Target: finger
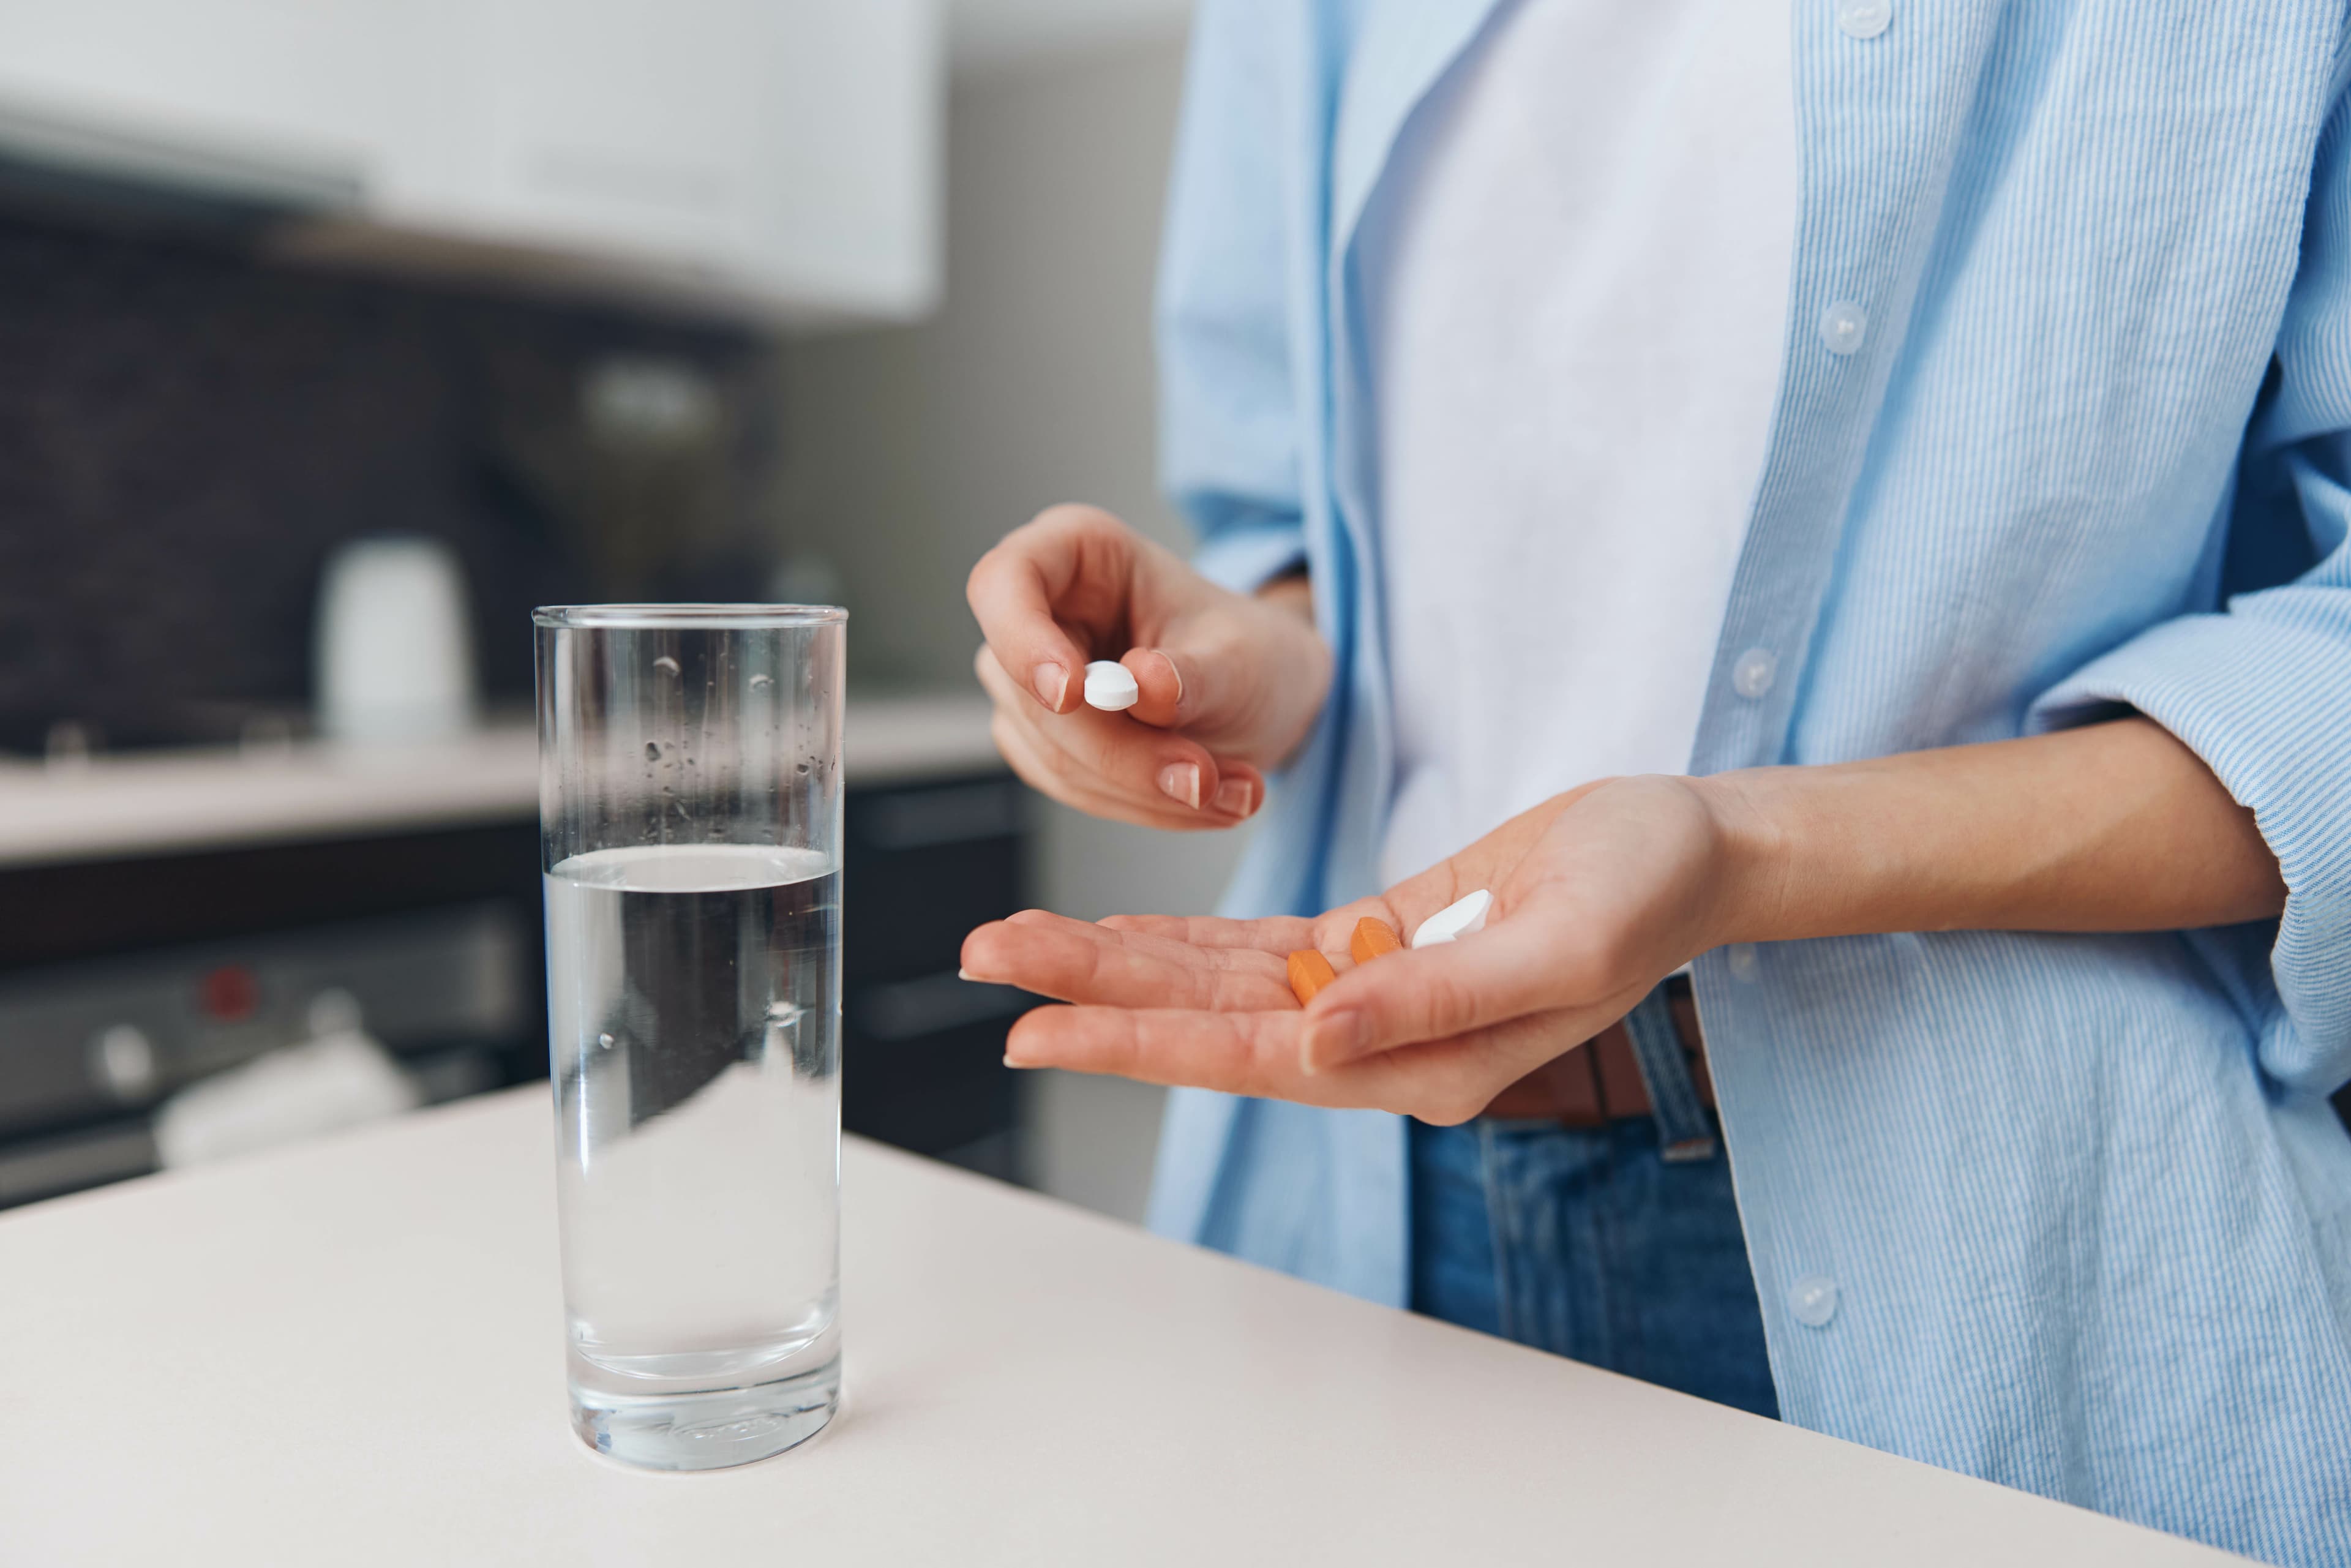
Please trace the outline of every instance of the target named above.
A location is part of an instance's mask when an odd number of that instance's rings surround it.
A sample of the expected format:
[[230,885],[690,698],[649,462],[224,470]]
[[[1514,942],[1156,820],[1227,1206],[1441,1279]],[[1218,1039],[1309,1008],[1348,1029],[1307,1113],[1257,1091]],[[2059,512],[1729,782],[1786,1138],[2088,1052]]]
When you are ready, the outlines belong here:
[[1317,1085],[1301,1080],[1296,1070],[1299,1012],[1219,1012],[1081,1007],[1038,1008],[1022,1016],[1008,1036],[1006,1061],[1019,1067],[1057,1067],[1077,1071],[1116,1075],[1160,1084],[1207,1088],[1235,1094],[1299,1099],[1313,1094]]
[[1149,935],[1202,948],[1232,948],[1251,950],[1281,956],[1290,952],[1318,946],[1317,921],[1296,917],[1273,917],[1246,920],[1207,916],[1181,916],[1118,915],[1099,923],[1113,930]]
[[1194,740],[1126,722],[1123,716],[1084,708],[1057,716],[1038,715],[989,647],[981,649],[975,670],[1003,716],[1026,735],[1031,758],[1051,776],[1073,781],[1082,779],[1115,799],[1164,814],[1169,805],[1211,820],[1183,824],[1226,826],[1245,820],[1261,798],[1261,791],[1249,783],[1255,770],[1244,769],[1242,810],[1228,809],[1217,793],[1225,781],[1218,758]]
[[1541,1066],[1583,1045],[1618,1017],[1604,1008],[1573,1008],[1531,1014],[1491,1028],[1378,1053],[1318,1076],[1331,1100],[1396,1111],[1437,1125],[1454,1125],[1482,1113],[1502,1090]]
[[1137,648],[1127,651],[1118,662],[1136,678],[1138,699],[1126,712],[1132,719],[1158,727],[1172,727],[1185,721],[1186,705],[1198,690],[1196,683],[1187,684],[1174,654],[1164,648]]
[[[1607,999],[1596,963],[1579,947],[1576,929],[1537,910],[1499,908],[1487,930],[1440,946],[1406,951],[1345,971],[1308,1007],[1301,1064],[1316,1072],[1384,1050],[1460,1035],[1559,1007],[1593,1006]],[[1635,988],[1626,1008],[1645,988]]]
[[[1164,645],[1130,649],[1119,661],[1136,679],[1138,700],[1123,713],[1129,720],[1159,728],[1177,729],[1198,724],[1230,723],[1236,711],[1235,695],[1249,683],[1282,678],[1279,672],[1234,670],[1219,667],[1247,655],[1236,649],[1230,654],[1182,652]],[[1246,770],[1256,785],[1259,799],[1263,795],[1263,778],[1253,768]]]
[[1006,1061],[1020,1068],[1049,1067],[1314,1104],[1381,1109],[1439,1124],[1455,1124],[1480,1114],[1504,1087],[1582,1042],[1609,1020],[1604,1009],[1560,1009],[1530,1016],[1494,1029],[1405,1047],[1314,1077],[1301,1075],[1294,1061],[1300,1015],[1293,1012],[1227,1012],[1061,1006],[1034,1009],[1015,1024],[1008,1040]]
[[1141,802],[1115,796],[1100,787],[1099,781],[1072,770],[1065,755],[1040,741],[1024,723],[999,706],[991,717],[991,735],[999,752],[1020,779],[1054,800],[1099,818],[1168,831],[1192,831],[1230,825],[1223,821],[1191,812],[1170,801]]
[[1241,637],[1231,616],[1195,615],[1177,618],[1161,630],[1159,640],[1127,650],[1119,662],[1135,676],[1139,695],[1128,716],[1141,722],[1165,727],[1179,727],[1205,722],[1230,721],[1239,711],[1263,705],[1270,683],[1297,677],[1294,671],[1268,667],[1262,643]]
[[1083,626],[1117,612],[1114,602],[1129,575],[1122,559],[1132,553],[1133,536],[1114,518],[1092,507],[1061,507],[1049,509],[984,554],[967,579],[967,600],[990,648],[1021,691],[1052,713],[1068,713],[1080,705],[1088,649],[1071,635],[1066,622]]
[[1060,999],[1115,1007],[1236,1011],[1276,1009],[1290,999],[1281,967],[1269,955],[1202,950],[1158,938],[1123,934],[1033,910],[1010,920],[982,925],[967,937],[962,949],[962,967],[976,978],[1011,985]]
[[[1241,820],[1209,808],[1196,812],[1176,799],[1156,797],[1142,799],[1110,789],[1024,718],[999,706],[991,718],[991,734],[999,750],[1020,778],[1054,800],[1092,815],[1167,831],[1196,831],[1230,828]],[[1061,723],[1060,719],[1040,716],[1043,724]]]

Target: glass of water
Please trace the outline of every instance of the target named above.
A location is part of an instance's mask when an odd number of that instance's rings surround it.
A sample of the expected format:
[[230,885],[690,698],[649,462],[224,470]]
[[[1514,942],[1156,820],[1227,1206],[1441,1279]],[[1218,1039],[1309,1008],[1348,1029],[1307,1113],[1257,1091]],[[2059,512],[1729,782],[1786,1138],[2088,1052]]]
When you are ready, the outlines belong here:
[[803,606],[624,605],[549,608],[536,613],[551,1071],[558,1117],[559,1201],[573,1425],[585,1442],[617,1459],[664,1470],[743,1464],[778,1453],[820,1430],[838,1406],[839,1019],[843,611]]

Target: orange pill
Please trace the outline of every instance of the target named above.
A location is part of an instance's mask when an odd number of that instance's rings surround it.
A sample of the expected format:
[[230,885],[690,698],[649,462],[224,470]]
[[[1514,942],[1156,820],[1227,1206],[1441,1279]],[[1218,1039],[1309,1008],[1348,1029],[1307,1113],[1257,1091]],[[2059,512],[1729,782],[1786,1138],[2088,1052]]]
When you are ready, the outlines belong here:
[[1289,984],[1301,1005],[1309,1004],[1318,991],[1336,979],[1336,973],[1329,960],[1318,950],[1303,950],[1290,953],[1287,962]]
[[1401,949],[1401,942],[1395,930],[1380,919],[1366,916],[1359,920],[1351,938],[1350,953],[1359,966]]

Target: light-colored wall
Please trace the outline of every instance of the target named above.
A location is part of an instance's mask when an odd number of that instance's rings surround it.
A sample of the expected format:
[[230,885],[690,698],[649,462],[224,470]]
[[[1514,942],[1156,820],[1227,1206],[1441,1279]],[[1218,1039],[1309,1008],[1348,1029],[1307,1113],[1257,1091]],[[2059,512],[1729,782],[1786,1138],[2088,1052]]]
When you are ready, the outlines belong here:
[[[960,72],[950,99],[945,308],[921,327],[851,334],[792,345],[787,359],[788,517],[795,548],[821,553],[839,572],[852,617],[852,677],[967,686],[978,635],[961,598],[969,565],[1002,534],[1053,501],[1081,498],[1110,507],[1155,537],[1182,547],[1185,530],[1156,491],[1150,303],[1166,165],[1183,68],[1181,28],[1171,23],[1144,38]],[[1205,912],[1228,877],[1239,835],[1169,835],[1095,821],[1057,807],[1042,812],[1033,889],[1043,905],[1085,919],[1123,910]],[[1160,1095],[1137,1084],[1047,1074],[1030,1084],[1030,1173],[1041,1186],[1111,1213],[1140,1215]]]

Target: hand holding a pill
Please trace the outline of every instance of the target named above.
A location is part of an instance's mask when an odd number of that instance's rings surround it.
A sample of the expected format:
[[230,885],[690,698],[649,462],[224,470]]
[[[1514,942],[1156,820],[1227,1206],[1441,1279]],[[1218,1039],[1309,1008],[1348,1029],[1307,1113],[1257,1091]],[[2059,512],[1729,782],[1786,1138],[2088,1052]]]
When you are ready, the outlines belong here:
[[1518,1078],[1597,1034],[1684,960],[1717,943],[1732,852],[1726,826],[1701,786],[1685,779],[1606,779],[1543,802],[1458,854],[1378,896],[1314,917],[1251,921],[1123,915],[1093,925],[1033,911],[975,930],[963,949],[967,971],[1078,1004],[1033,1010],[1013,1029],[1007,1059],[1019,1066],[1054,1066],[1326,1105],[1378,1107],[1443,1124],[1468,1120]]
[[1050,508],[985,555],[970,574],[967,596],[987,640],[975,663],[995,706],[994,732],[999,749],[1024,781],[1056,800],[1101,817],[1178,830],[1228,827],[1248,819],[1264,800],[1266,771],[1282,764],[1304,739],[1329,692],[1332,659],[1315,630],[1302,580],[1251,598],[1212,584],[1180,558],[1099,508],[1068,506]]

